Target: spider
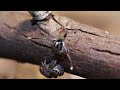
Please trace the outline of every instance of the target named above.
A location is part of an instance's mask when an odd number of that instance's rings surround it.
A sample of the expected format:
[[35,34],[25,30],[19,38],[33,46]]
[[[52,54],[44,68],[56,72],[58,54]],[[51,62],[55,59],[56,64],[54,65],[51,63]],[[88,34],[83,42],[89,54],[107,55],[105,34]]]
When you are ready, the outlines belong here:
[[70,54],[69,56],[69,51],[66,47],[64,41],[67,35],[67,30],[63,27],[60,28],[59,36],[57,40],[53,40],[53,42],[52,46],[53,50],[59,54],[66,54],[71,64],[70,70],[73,70],[73,65],[71,61]]
[[57,78],[58,76],[62,76],[64,74],[64,70],[61,65],[57,64],[57,61],[55,60],[48,64],[46,62],[46,58],[43,63],[42,61],[42,64],[40,68],[40,70],[41,74],[47,77],[48,78]]
[[68,50],[65,45],[64,41],[67,35],[67,31],[62,27],[60,29],[59,36],[57,40],[53,40],[53,42],[52,46],[55,51],[59,53],[67,53],[68,51]]

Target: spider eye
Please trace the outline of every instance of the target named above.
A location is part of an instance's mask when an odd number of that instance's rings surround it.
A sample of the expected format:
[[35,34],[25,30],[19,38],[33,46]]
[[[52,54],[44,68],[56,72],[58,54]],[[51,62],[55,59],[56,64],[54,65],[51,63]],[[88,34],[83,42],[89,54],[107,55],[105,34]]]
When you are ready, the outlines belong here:
[[55,73],[58,75],[60,74],[60,71],[57,69],[55,69],[54,72]]

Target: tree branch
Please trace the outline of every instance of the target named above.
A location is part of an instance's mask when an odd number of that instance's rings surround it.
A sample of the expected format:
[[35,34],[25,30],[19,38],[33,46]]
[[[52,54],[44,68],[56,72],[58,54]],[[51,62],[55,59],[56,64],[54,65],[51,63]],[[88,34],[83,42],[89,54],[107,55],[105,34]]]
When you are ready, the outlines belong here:
[[89,79],[93,78],[97,79],[102,78],[113,78],[115,79],[120,78],[120,36],[115,35],[111,35],[109,32],[105,31],[92,27],[76,22],[68,18],[60,16],[55,16],[55,19],[64,26],[68,30],[68,34],[66,39],[65,42],[67,48],[69,49],[70,53],[70,57],[71,57],[74,68],[71,72],[70,68],[69,70],[70,64],[69,60],[65,57],[60,57],[62,56],[57,55],[53,52],[52,51],[51,45],[53,40],[57,38],[59,33],[58,29],[61,27],[58,23],[51,18],[49,20],[39,23],[40,27],[50,33],[50,35],[41,31],[37,26],[32,27],[30,21],[31,17],[28,13],[8,12],[1,12],[0,17],[0,57],[13,59],[20,62],[26,62],[34,64],[41,65],[41,61],[43,61],[46,57],[48,61],[54,60],[56,57],[59,63],[64,67],[66,72],[76,75],[84,77]]

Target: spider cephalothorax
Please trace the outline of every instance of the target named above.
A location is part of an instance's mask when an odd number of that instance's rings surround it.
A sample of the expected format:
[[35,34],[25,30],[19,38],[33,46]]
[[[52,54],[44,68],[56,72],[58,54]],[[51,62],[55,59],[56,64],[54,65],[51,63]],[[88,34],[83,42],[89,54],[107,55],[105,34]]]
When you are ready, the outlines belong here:
[[48,78],[57,78],[58,76],[62,76],[64,74],[64,70],[61,65],[60,65],[56,63],[58,61],[55,60],[48,64],[46,62],[46,58],[43,63],[42,61],[42,66],[41,64],[40,70],[41,74],[42,74]]

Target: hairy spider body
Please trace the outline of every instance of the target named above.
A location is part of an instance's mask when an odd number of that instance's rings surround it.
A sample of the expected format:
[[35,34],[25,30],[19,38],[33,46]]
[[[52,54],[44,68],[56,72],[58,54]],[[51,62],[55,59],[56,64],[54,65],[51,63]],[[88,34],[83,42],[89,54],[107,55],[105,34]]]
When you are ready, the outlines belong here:
[[54,51],[57,53],[61,54],[65,54],[69,51],[68,50],[65,45],[63,41],[60,39],[54,41],[52,46]]
[[52,63],[47,64],[46,61],[45,59],[44,63],[43,61],[41,66],[40,69],[41,74],[47,77],[48,78],[57,78],[58,76],[62,76],[64,74],[64,70],[61,65],[57,64],[56,61],[57,60],[50,62]]

